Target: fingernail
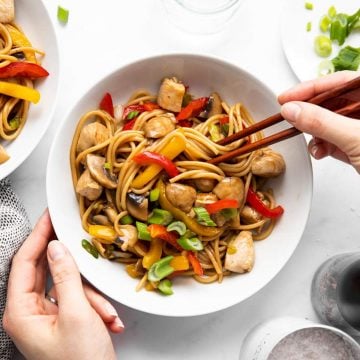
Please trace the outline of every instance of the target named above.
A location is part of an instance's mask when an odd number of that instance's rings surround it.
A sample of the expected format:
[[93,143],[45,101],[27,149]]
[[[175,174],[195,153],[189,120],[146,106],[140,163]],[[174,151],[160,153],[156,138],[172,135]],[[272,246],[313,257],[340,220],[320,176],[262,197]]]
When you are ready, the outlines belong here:
[[61,258],[66,254],[64,245],[61,242],[57,240],[54,240],[50,242],[48,246],[48,253],[51,260],[53,261],[57,260]]
[[310,150],[313,157],[316,158],[317,152],[318,154],[319,147],[317,145],[313,145]]
[[119,317],[117,317],[114,322],[115,325],[120,328],[125,328],[123,323]]
[[289,103],[287,103],[282,106],[281,112],[285,119],[292,123],[296,121],[299,114],[300,114],[301,108],[297,103],[291,102]]
[[110,303],[106,303],[105,306],[105,308],[108,314],[115,317],[118,317],[118,314],[116,310]]

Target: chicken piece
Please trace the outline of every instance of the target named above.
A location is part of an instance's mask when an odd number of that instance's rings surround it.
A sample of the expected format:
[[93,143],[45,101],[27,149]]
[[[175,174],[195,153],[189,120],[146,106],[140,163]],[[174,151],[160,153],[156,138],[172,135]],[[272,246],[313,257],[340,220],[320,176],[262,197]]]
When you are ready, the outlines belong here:
[[198,178],[200,179],[195,179],[193,180],[194,184],[199,191],[204,192],[211,192],[215,186],[216,181],[214,179]]
[[222,180],[214,187],[213,191],[219,199],[234,199],[239,201],[239,205],[243,204],[245,197],[245,189],[243,181],[239,178],[235,177],[227,177]]
[[216,202],[218,199],[216,195],[212,193],[197,193],[196,196],[195,207],[204,207],[209,204]]
[[77,152],[79,153],[93,146],[101,143],[105,141],[109,138],[109,131],[105,126],[98,122],[94,122],[82,127],[77,145]]
[[132,225],[121,225],[118,227],[122,234],[122,235],[119,236],[119,240],[118,244],[120,247],[122,251],[127,251],[128,247],[133,247],[136,243],[138,240],[138,233],[136,227]]
[[3,23],[9,23],[13,21],[15,17],[14,0],[0,0],[0,22]]
[[178,82],[177,79],[171,79],[165,78],[162,83],[159,90],[157,101],[160,107],[167,110],[175,112],[180,112],[183,100],[183,97],[185,93],[185,88],[184,84]]
[[252,270],[254,263],[255,255],[253,243],[252,233],[248,231],[242,231],[229,243],[227,252],[225,258],[225,269],[233,272],[240,273],[248,272]]
[[145,135],[148,138],[159,138],[163,137],[175,129],[175,119],[173,115],[174,114],[166,114],[158,116],[152,118],[148,121],[147,122],[144,127]]
[[172,184],[167,184],[166,186],[165,193],[168,200],[176,207],[180,209],[186,213],[190,212],[192,208],[196,198],[196,192],[194,188],[190,186],[189,186],[176,183]]
[[255,223],[261,220],[262,220],[262,216],[259,212],[252,208],[246,205],[245,205],[242,210],[241,213],[241,218],[245,223],[250,224]]
[[265,149],[258,150],[255,155],[252,161],[251,168],[252,173],[259,176],[268,178],[277,176],[285,172],[286,165],[282,155],[276,152],[269,148],[263,148]]
[[95,200],[100,197],[101,193],[102,193],[103,187],[96,181],[92,178],[90,173],[88,169],[86,169],[81,175],[77,183],[76,188],[76,192],[91,201]]

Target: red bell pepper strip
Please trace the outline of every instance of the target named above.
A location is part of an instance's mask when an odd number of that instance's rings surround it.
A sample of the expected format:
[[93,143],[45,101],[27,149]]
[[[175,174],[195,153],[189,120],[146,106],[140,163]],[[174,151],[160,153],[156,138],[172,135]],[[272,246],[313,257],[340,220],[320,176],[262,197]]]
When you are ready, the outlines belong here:
[[253,189],[249,188],[247,195],[246,202],[258,212],[265,217],[270,218],[277,218],[283,214],[284,210],[280,205],[272,209],[266,206],[261,200]]
[[164,155],[153,152],[147,151],[144,152],[136,155],[133,159],[135,162],[141,165],[147,165],[156,164],[161,166],[167,173],[170,177],[178,176],[179,172],[179,171],[172,161]]
[[143,106],[146,112],[147,111],[151,111],[156,109],[160,109],[160,106],[158,104],[150,102],[147,102],[143,104]]
[[203,98],[199,98],[192,101],[185,107],[180,111],[176,117],[176,121],[185,120],[191,117],[198,116],[204,109],[209,99],[208,97],[201,97]]
[[137,118],[135,118],[129,121],[124,125],[122,130],[132,130],[135,124]]
[[204,273],[203,269],[195,253],[191,251],[188,251],[187,254],[188,259],[191,264],[196,275],[202,276]]
[[205,205],[205,207],[207,211],[209,214],[213,214],[218,212],[224,209],[234,208],[238,208],[239,206],[239,204],[238,200],[232,199],[222,199],[210,204]]
[[227,116],[224,117],[219,120],[220,125],[228,124],[229,122],[229,117]]
[[6,66],[0,68],[0,78],[2,79],[6,78],[19,77],[32,78],[32,79],[44,77],[48,76],[50,74],[44,68],[39,65],[33,63],[23,62],[13,62]]
[[105,111],[113,117],[114,117],[114,109],[113,104],[112,97],[110,93],[105,93],[105,94],[102,99],[99,106],[101,110],[103,110]]
[[180,251],[184,250],[178,245],[177,241],[177,237],[176,233],[167,231],[166,227],[163,225],[156,224],[152,224],[148,226],[148,229],[150,233],[151,238],[157,238],[167,242],[175,248]]
[[182,127],[186,127],[191,128],[193,126],[193,122],[191,120],[185,119],[187,120],[182,120],[178,121],[178,125]]
[[156,109],[160,109],[160,107],[158,104],[150,102],[147,102],[143,104],[137,104],[129,105],[124,108],[123,117],[123,119],[126,119],[129,114],[134,111],[139,111],[137,112],[141,113],[145,111],[151,111]]

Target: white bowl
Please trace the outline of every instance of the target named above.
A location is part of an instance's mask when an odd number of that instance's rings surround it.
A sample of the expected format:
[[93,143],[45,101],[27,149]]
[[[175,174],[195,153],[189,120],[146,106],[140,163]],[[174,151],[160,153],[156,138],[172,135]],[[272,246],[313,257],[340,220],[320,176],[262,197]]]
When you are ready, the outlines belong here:
[[42,96],[38,104],[31,104],[27,121],[21,133],[14,141],[8,142],[0,141],[10,156],[9,160],[0,165],[0,179],[4,178],[12,172],[28,157],[38,144],[42,138],[50,124],[55,106],[57,96],[59,80],[59,58],[57,40],[52,22],[46,8],[41,0],[16,0],[15,7],[15,22],[22,28],[34,47],[42,50],[46,53],[41,66],[47,69],[50,75],[43,79],[36,81],[35,86]]
[[[225,278],[222,284],[215,283],[208,285],[199,284],[192,279],[176,279],[174,286],[174,295],[167,297],[148,291],[135,292],[135,287],[138,281],[129,277],[122,266],[103,259],[93,259],[81,246],[81,239],[90,237],[81,227],[78,205],[72,184],[69,160],[69,152],[73,134],[79,118],[86,112],[97,107],[103,94],[108,91],[113,95],[115,104],[124,103],[131,92],[138,88],[147,88],[156,93],[161,79],[166,76],[175,75],[191,86],[191,92],[199,96],[204,96],[216,90],[230,103],[242,101],[257,120],[280,111],[275,96],[265,85],[248,73],[235,66],[220,60],[209,57],[194,55],[165,55],[141,60],[118,69],[97,83],[86,93],[80,99],[63,121],[54,140],[49,159],[47,171],[47,192],[49,209],[58,238],[66,244],[75,258],[82,274],[96,287],[104,293],[119,302],[135,309],[154,314],[169,316],[191,316],[209,313],[229,307],[246,299],[266,285],[281,269],[293,253],[302,235],[310,209],[312,193],[312,170],[303,135],[272,146],[283,154],[287,165],[287,170],[284,176],[273,181],[273,187],[278,202],[284,206],[285,212],[269,238],[256,244],[256,261],[253,271],[247,274]],[[286,124],[276,125],[277,131]]]

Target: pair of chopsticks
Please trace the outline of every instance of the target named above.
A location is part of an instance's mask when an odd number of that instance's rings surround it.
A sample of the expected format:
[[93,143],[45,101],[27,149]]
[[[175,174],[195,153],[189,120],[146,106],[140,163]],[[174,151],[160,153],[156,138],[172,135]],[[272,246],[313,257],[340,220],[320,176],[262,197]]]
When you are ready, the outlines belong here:
[[[360,76],[350,81],[332,89],[319,94],[314,97],[307,100],[307,102],[321,106],[341,115],[347,116],[360,112]],[[291,127],[284,130],[252,143],[249,143],[239,148],[222,155],[212,158],[208,162],[212,164],[217,164],[239,156],[290,138],[303,133],[294,127]],[[235,141],[241,139],[278,123],[284,120],[281,114],[277,113],[255,124],[219,141],[218,144],[222,145],[226,145]]]

